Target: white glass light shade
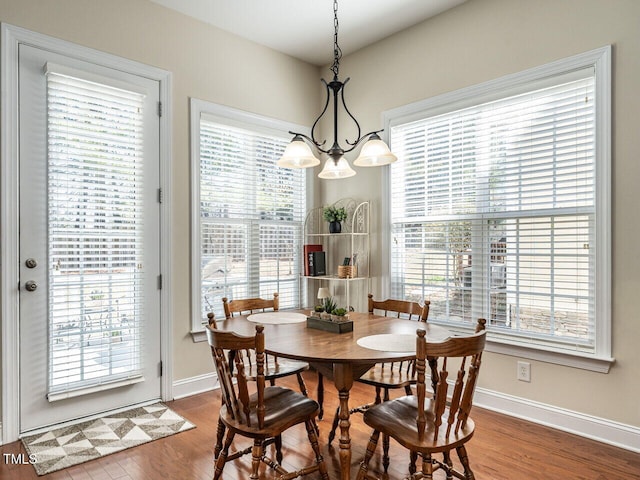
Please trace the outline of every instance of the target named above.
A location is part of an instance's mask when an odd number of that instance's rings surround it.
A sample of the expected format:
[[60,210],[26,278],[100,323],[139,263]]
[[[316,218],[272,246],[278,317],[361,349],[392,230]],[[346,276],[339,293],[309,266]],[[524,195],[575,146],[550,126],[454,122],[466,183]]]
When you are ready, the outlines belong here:
[[318,177],[324,179],[334,179],[347,178],[356,175],[356,173],[350,166],[348,162],[344,157],[340,157],[337,166],[332,158],[328,158],[325,163],[324,167],[320,174],[318,174]]
[[329,289],[324,287],[320,287],[318,291],[317,298],[320,299],[330,298],[331,296],[329,292]]
[[293,168],[307,168],[316,166],[320,164],[320,160],[314,156],[309,146],[302,140],[294,139],[286,148],[281,158],[277,162],[278,167]]
[[359,157],[354,161],[354,165],[363,167],[380,166],[392,163],[397,161],[397,157],[392,153],[386,143],[379,138],[372,138],[365,143],[361,149]]

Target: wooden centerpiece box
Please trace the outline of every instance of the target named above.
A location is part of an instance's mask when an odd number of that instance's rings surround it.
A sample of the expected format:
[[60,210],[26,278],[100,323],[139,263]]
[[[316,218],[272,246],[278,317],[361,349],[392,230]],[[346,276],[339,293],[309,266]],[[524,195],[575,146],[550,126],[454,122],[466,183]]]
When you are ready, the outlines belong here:
[[312,311],[309,317],[307,315],[307,328],[311,328],[336,333],[344,333],[353,331],[353,321],[349,319],[348,315],[340,316]]

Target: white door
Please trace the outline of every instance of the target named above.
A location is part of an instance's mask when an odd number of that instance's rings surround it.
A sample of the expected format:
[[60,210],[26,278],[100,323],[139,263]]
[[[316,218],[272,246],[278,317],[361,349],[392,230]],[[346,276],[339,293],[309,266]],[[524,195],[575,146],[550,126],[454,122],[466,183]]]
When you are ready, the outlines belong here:
[[20,432],[24,432],[105,411],[160,398],[160,340],[159,241],[159,85],[157,81],[86,63],[30,46],[19,45],[19,125],[20,324]]

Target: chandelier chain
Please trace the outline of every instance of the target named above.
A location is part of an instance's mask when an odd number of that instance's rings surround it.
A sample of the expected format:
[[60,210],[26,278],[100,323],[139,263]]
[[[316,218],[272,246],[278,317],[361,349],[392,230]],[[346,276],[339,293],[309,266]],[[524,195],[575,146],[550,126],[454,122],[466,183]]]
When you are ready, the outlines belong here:
[[337,0],[334,0],[333,8],[334,12],[334,60],[330,70],[334,73],[334,77],[337,78],[339,71],[339,61],[342,56],[342,52],[339,46],[338,41],[338,33],[339,25],[337,13],[338,11],[338,4]]

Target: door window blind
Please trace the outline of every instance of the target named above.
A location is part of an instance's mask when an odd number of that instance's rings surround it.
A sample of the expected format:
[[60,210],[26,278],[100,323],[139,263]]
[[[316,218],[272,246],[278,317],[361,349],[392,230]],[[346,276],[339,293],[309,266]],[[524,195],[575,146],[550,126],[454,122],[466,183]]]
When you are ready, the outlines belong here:
[[65,69],[49,65],[47,74],[48,182],[49,301],[50,364],[49,369],[49,400],[55,400],[108,385],[139,381],[141,373],[140,353],[142,346],[143,289],[142,230],[143,144],[142,94],[71,74]]
[[279,133],[220,121],[203,114],[200,123],[200,226],[201,272],[201,318],[206,320],[206,313],[213,311],[218,319],[223,315],[222,298],[271,298],[274,292],[279,292],[280,308],[293,308],[299,305],[299,278],[302,224],[306,202],[305,174],[301,170],[277,168],[276,162],[283,152],[289,140],[286,132]]
[[593,67],[545,80],[542,85],[532,85],[523,93],[393,126],[390,135],[392,147],[403,160],[391,166],[391,275],[392,295],[411,300],[430,300],[430,318],[454,325],[472,325],[478,317],[488,318],[494,332],[524,341],[593,353],[595,346],[595,179],[595,85]]

